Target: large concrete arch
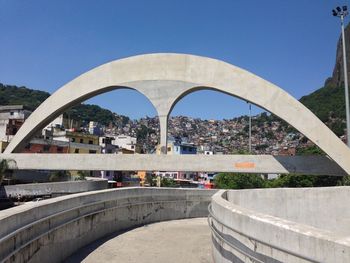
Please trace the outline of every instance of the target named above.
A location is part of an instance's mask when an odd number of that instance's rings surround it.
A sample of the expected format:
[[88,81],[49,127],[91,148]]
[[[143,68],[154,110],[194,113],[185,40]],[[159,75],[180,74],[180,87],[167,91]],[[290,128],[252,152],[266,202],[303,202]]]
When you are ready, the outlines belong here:
[[52,119],[74,104],[101,93],[120,87],[131,87],[145,95],[156,108],[160,119],[161,137],[161,145],[166,149],[168,115],[178,100],[190,92],[201,89],[214,89],[238,97],[255,104],[282,118],[306,136],[323,150],[350,175],[350,149],[325,125],[309,110],[285,91],[273,84],[247,71],[222,61],[204,57],[182,54],[148,54],[117,60],[100,66],[78,77],[65,85],[58,90],[36,109],[23,125],[4,152],[9,153],[18,151],[31,136],[45,125]]

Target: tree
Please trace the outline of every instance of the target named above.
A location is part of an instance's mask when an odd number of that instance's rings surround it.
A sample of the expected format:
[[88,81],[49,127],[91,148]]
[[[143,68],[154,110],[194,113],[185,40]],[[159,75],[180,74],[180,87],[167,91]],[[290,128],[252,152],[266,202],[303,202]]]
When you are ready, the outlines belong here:
[[149,186],[156,186],[156,179],[150,174],[146,174],[145,181],[145,183]]
[[161,181],[161,187],[176,187],[177,185],[175,181],[173,179],[169,178],[162,178]]
[[313,187],[314,185],[315,177],[313,176],[307,175],[285,174],[287,175],[282,175],[278,178],[272,180],[266,181],[266,187],[272,188],[287,187],[293,187],[291,188],[300,187]]
[[281,177],[272,180],[266,181],[266,187],[272,187],[270,188],[281,187],[293,187],[291,188],[300,187],[324,187],[346,185],[348,184],[347,176],[343,177],[339,176],[314,175],[304,175],[290,174],[287,174],[279,176]]
[[214,183],[217,188],[224,189],[244,189],[259,188],[263,188],[264,186],[264,179],[262,179],[259,175],[253,174],[245,174],[237,173],[239,174],[227,173],[221,173],[217,175],[216,175],[214,179]]
[[5,176],[5,174],[8,169],[8,161],[6,159],[2,159],[0,162],[0,184],[2,183],[3,179]]
[[52,173],[49,179],[49,181],[54,182],[67,181],[71,176],[70,172],[68,171],[56,171]]
[[320,148],[315,145],[312,146],[300,148],[297,148],[297,152],[296,150],[297,155],[306,155],[304,156],[311,155],[325,155],[325,154]]
[[342,181],[338,181],[338,186],[342,186],[340,185],[346,186],[350,186],[350,176],[343,176],[341,180]]
[[77,180],[86,180],[85,176],[86,177],[90,174],[86,171],[78,171],[77,174],[78,176],[74,179]]
[[1,184],[6,174],[9,171],[10,165],[8,164],[13,163],[14,166],[17,163],[13,160],[9,159],[1,159],[0,164],[0,184]]

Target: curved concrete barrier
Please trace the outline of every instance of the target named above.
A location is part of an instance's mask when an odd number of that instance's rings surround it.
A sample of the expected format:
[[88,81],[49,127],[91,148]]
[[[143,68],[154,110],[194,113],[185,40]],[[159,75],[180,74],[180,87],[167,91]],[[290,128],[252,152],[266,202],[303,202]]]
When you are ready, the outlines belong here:
[[208,215],[207,207],[215,191],[207,190],[152,188],[123,188],[90,192],[65,196],[34,203],[29,203],[0,212],[0,262],[61,262],[75,251],[97,239],[114,232],[125,230],[150,223],[168,220],[199,217],[203,217]]
[[327,188],[272,189],[241,190],[219,191],[212,198],[209,220],[212,231],[212,244],[213,256],[216,263],[227,262],[328,262],[350,262],[350,211],[347,203],[350,193],[350,187],[329,187]]
[[55,196],[71,194],[76,193],[80,193],[90,191],[94,191],[106,189],[108,188],[108,180],[83,180],[81,181],[70,181],[60,182],[40,183],[22,184],[10,185],[6,185],[0,188],[0,197],[15,197],[19,195],[23,197],[32,197],[48,195]]

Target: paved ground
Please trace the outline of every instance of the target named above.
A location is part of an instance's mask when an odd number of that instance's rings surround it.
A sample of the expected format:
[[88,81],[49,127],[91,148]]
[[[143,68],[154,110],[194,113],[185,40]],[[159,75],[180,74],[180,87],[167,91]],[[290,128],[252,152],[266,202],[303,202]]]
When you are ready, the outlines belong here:
[[98,262],[149,263],[147,262],[157,263],[172,262],[191,263],[206,263],[213,262],[211,252],[210,230],[206,218],[197,218],[195,219],[188,219],[163,222],[152,224],[129,231],[107,239],[100,240],[80,250],[66,261],[70,263],[77,262],[93,263]]

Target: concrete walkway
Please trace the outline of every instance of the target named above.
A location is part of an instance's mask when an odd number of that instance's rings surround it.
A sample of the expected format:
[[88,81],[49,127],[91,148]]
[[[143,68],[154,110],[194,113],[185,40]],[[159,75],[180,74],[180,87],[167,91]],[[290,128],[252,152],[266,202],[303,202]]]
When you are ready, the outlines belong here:
[[80,250],[66,261],[70,263],[77,262],[83,262],[87,263],[98,262],[114,262],[137,263],[141,262],[146,263],[150,262],[155,263],[173,262],[190,263],[206,263],[213,262],[211,252],[211,243],[210,230],[206,218],[197,218],[193,219],[188,219],[163,222],[147,225],[121,234],[112,236],[96,242]]

